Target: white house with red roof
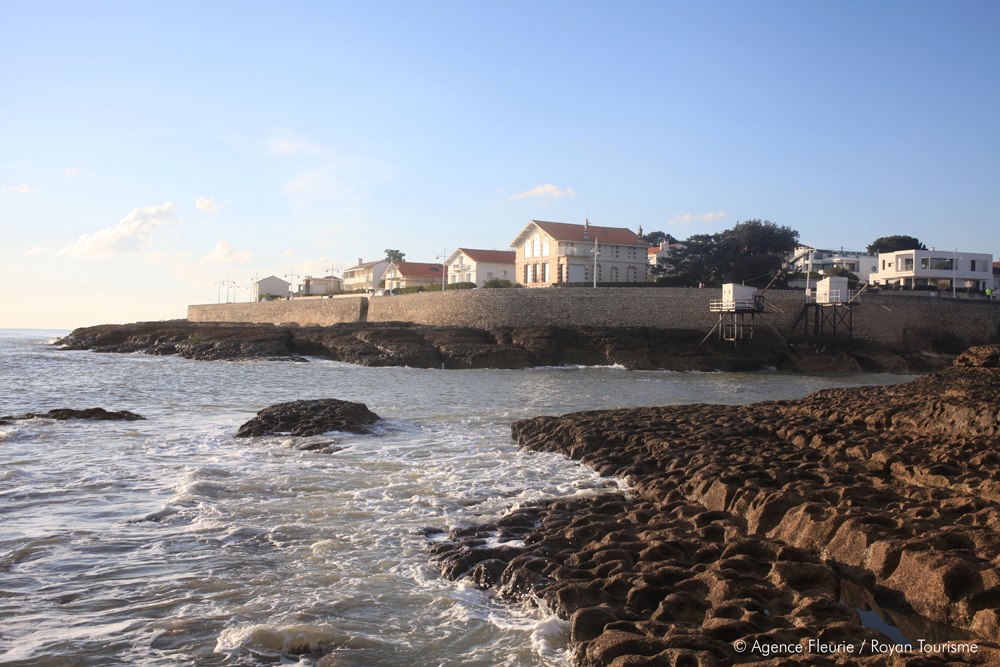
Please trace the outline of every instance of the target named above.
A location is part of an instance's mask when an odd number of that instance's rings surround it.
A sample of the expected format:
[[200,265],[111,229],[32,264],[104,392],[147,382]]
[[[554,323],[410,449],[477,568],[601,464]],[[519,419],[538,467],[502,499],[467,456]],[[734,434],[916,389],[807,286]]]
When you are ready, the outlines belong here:
[[672,253],[686,248],[686,245],[682,243],[669,243],[664,240],[657,245],[647,248],[648,258],[648,263],[652,266],[657,266],[663,263],[669,258]]
[[486,281],[495,279],[515,282],[515,268],[516,252],[508,251],[459,248],[447,258],[448,276],[448,283],[474,283],[478,286],[482,286]]
[[594,280],[596,267],[596,283],[637,283],[646,281],[649,244],[634,232],[626,228],[591,225],[588,218],[584,224],[575,224],[532,220],[511,243],[516,255],[515,268],[517,282],[527,287],[544,287],[560,283],[589,283]]
[[388,266],[382,276],[385,288],[393,290],[408,287],[419,286],[442,285],[442,277],[444,270],[443,264],[397,261],[392,261]]

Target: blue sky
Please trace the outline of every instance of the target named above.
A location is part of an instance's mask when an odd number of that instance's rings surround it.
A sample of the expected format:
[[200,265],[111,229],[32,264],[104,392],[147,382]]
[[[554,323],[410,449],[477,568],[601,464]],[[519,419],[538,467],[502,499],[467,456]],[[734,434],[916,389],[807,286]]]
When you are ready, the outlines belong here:
[[4,70],[0,109],[0,280],[9,288],[0,308],[0,327],[58,327],[184,317],[186,304],[216,302],[222,279],[235,282],[242,301],[254,275],[321,274],[399,248],[412,261],[432,261],[457,247],[505,248],[532,218],[668,231],[679,238],[726,229],[743,219],[763,218],[799,230],[802,240],[821,247],[862,248],[880,235],[911,234],[930,246],[1000,254],[1000,4],[993,2],[761,2],[163,2],[0,2],[0,56]]

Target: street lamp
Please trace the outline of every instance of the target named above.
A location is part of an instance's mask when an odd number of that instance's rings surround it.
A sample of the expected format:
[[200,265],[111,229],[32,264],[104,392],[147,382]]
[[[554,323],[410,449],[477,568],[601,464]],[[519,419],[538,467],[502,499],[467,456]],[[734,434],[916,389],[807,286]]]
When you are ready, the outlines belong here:
[[284,278],[285,277],[289,279],[289,300],[294,293],[294,284],[295,280],[298,276],[294,272],[294,267],[291,267],[289,274],[285,274]]
[[597,274],[598,266],[598,259],[601,253],[599,247],[598,240],[596,237],[594,240],[594,249],[591,251],[594,256],[593,263],[593,287],[596,288],[598,280]]
[[952,280],[953,288],[953,299],[957,297],[956,291],[957,277],[957,246],[954,251],[953,258],[953,282]]
[[442,252],[442,255],[438,256],[442,261],[442,272],[441,287],[443,293],[445,291],[446,277],[447,267],[446,263],[448,258],[447,252],[447,248],[445,247]]

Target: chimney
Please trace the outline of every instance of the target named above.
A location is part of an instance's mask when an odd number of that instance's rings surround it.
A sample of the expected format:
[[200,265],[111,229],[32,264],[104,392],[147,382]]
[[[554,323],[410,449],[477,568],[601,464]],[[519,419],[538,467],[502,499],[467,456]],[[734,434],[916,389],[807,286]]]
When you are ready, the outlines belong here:
[[589,240],[589,218],[585,218],[585,222],[584,226],[583,237],[584,240]]
[[358,265],[361,266],[359,265],[363,264],[363,258],[359,257],[358,260]]

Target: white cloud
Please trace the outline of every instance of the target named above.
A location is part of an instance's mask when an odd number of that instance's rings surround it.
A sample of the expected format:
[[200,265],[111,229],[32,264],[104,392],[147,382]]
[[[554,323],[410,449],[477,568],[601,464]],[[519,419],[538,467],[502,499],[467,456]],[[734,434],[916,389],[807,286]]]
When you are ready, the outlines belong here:
[[174,213],[175,206],[172,201],[160,205],[133,209],[113,227],[102,229],[94,233],[81,235],[76,243],[60,250],[57,254],[78,257],[104,257],[137,252],[149,246],[154,231],[161,226],[175,222]]
[[725,219],[727,217],[727,213],[719,211],[720,212],[713,212],[697,214],[688,213],[674,218],[667,222],[668,225],[686,225],[698,223],[710,223]]
[[219,212],[220,207],[213,198],[207,197],[199,197],[195,202],[195,208],[200,211],[208,213],[214,216]]
[[303,276],[323,277],[331,274],[331,268],[335,268],[335,261],[325,256],[318,259],[305,261],[297,263],[295,267],[297,273]]
[[74,167],[70,168],[66,168],[64,171],[67,176],[73,177],[78,175],[82,170],[78,167]]
[[272,138],[268,144],[268,149],[271,154],[282,157],[294,155],[304,155],[311,156],[322,155],[324,151],[319,145],[305,141],[286,138]]
[[224,240],[220,240],[216,244],[212,251],[202,258],[202,262],[217,264],[247,264],[252,258],[252,252],[248,250],[241,251],[237,251],[233,245],[229,242]]
[[295,255],[295,251],[290,248],[285,250],[280,254],[284,257],[292,257]]
[[0,186],[0,192],[11,193],[22,195],[29,195],[36,191],[35,189],[28,185],[24,184],[19,184],[17,185],[10,185]]
[[576,195],[575,191],[569,187],[562,189],[555,185],[547,183],[514,195],[510,197],[509,201],[514,201],[529,198],[547,198],[551,199],[574,198]]
[[48,255],[51,253],[51,248],[44,246],[34,246],[23,253],[23,256],[30,257]]

